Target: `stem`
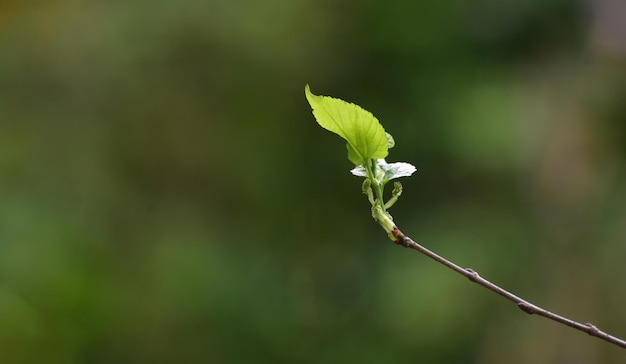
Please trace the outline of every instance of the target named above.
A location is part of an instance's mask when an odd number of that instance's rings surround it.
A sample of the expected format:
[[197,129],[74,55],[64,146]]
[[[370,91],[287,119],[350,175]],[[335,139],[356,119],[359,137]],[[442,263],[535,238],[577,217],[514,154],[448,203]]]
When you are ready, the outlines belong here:
[[391,207],[395,204],[402,193],[402,186],[400,182],[394,182],[394,188],[392,192],[392,197],[384,204],[385,209],[389,209]]
[[556,314],[529,302],[513,294],[483,278],[476,272],[469,268],[463,268],[431,251],[404,235],[398,228],[394,226],[392,233],[395,243],[404,247],[416,250],[462,275],[466,277],[471,281],[480,285],[498,294],[506,299],[515,303],[523,311],[528,314],[536,314],[586,333],[623,348],[626,348],[626,341],[599,330],[596,326],[591,323],[580,323],[565,317]]
[[367,194],[370,199],[370,203],[372,204],[372,216],[383,228],[387,233],[389,237],[393,240],[394,238],[392,234],[395,225],[391,216],[386,210],[386,205],[383,198],[383,189],[382,182],[377,178],[376,161],[377,160],[371,159],[369,163],[364,163],[367,174],[370,181],[370,186],[373,190],[376,196],[375,201],[371,201],[371,193]]
[[369,164],[365,163],[367,167],[366,170],[370,180],[376,196],[376,199],[382,207],[383,212],[387,212],[386,211],[384,204],[382,187],[376,177],[376,160],[371,159]]

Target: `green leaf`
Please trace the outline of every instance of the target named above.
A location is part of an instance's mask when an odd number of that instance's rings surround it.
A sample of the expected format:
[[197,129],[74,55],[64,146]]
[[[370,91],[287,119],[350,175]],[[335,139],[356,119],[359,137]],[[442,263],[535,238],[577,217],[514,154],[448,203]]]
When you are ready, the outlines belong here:
[[385,158],[388,154],[388,139],[384,129],[378,120],[369,112],[354,104],[338,99],[326,96],[318,96],[311,93],[308,83],[305,87],[305,95],[313,110],[314,115],[319,125],[328,130],[339,135],[347,141],[348,159],[356,165],[363,164],[370,159],[376,159]]
[[391,134],[387,133],[384,134],[386,134],[388,149],[390,149],[394,147],[395,145],[395,141]]

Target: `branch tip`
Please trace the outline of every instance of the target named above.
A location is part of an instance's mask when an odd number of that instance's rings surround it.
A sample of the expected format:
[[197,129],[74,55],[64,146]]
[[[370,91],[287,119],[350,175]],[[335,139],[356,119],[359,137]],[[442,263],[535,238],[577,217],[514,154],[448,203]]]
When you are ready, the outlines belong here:
[[594,325],[590,323],[583,324],[559,315],[531,303],[515,295],[480,276],[477,272],[470,268],[463,268],[441,256],[431,251],[402,233],[394,224],[388,233],[395,244],[418,251],[437,262],[462,275],[474,282],[514,303],[524,312],[531,315],[534,314],[546,318],[596,337],[607,342],[626,349],[626,340],[610,335],[600,330]]

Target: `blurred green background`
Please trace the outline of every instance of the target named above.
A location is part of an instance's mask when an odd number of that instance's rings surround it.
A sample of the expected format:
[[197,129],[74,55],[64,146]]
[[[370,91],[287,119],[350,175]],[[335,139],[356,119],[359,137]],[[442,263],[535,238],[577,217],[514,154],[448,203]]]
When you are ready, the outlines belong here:
[[353,101],[375,114],[397,141],[388,161],[408,161],[418,166],[418,173],[404,181],[404,195],[391,211],[402,230],[419,242],[537,304],[626,338],[626,9],[620,1],[515,0],[441,1],[220,0],[30,1],[0,1],[0,363],[622,363],[624,350],[549,321],[521,313],[515,306],[416,253],[393,246],[372,217],[358,177],[350,176],[344,141],[317,126],[302,90],[308,82],[313,92]]

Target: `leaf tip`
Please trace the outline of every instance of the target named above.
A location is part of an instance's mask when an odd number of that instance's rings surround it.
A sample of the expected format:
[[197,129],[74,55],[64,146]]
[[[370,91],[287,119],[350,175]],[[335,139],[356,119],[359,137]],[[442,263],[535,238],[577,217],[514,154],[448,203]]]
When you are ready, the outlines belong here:
[[305,95],[307,99],[309,99],[315,95],[311,92],[309,84],[305,84]]

